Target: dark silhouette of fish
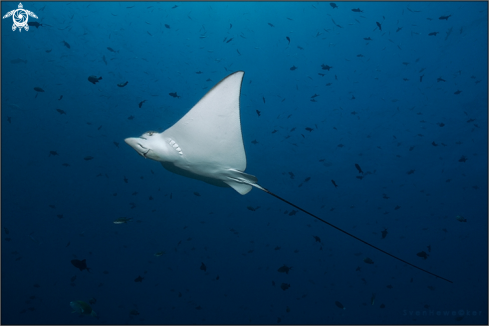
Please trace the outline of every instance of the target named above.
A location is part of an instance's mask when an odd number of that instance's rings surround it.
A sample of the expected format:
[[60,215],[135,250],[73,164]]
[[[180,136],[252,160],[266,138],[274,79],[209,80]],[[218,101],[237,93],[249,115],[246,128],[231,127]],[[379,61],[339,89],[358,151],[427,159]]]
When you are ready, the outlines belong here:
[[387,236],[388,233],[386,228],[381,232],[382,236],[382,240],[383,239]]
[[358,8],[354,9],[352,9],[353,12],[357,12],[362,13],[363,11]]
[[127,85],[128,83],[128,81],[124,82],[126,83],[120,83],[116,85],[119,87],[123,87]]
[[95,83],[99,82],[99,80],[102,80],[102,77],[98,77],[98,78],[95,76],[92,75],[88,77],[88,81],[92,83],[93,84],[97,84]]
[[304,129],[310,132],[314,131],[313,130],[312,128],[308,127],[307,127]]
[[332,180],[331,181],[335,187],[336,188],[339,186],[334,182],[336,181]]
[[140,276],[139,276],[133,281],[136,282],[142,282],[143,278]]
[[284,273],[288,274],[289,270],[293,268],[291,267],[289,267],[285,265],[284,265],[278,269],[278,272],[283,273]]
[[398,27],[400,28],[397,28],[396,32],[400,32],[398,31],[402,30],[403,27]]
[[431,36],[435,36],[440,32],[432,32],[427,35]]
[[64,114],[66,115],[66,112],[60,109],[56,109],[56,111],[60,113],[61,115]]
[[437,82],[442,82],[440,81],[445,82],[447,81],[442,78],[440,76],[438,79],[437,77]]
[[11,117],[7,117],[7,120],[10,124],[11,122]]
[[363,174],[363,172],[361,168],[358,164],[355,164],[355,166],[359,172],[359,173]]
[[14,60],[9,61],[13,64],[23,63],[27,63],[27,60],[18,59],[14,59]]
[[115,142],[113,142],[115,146],[119,148],[119,143],[114,141]]
[[60,100],[64,97],[63,96],[62,94],[58,100]]
[[258,115],[259,117],[261,114],[262,113],[258,110],[256,110],[256,112]]
[[466,162],[467,160],[468,159],[464,156],[463,156],[457,161],[462,162]]
[[112,47],[107,47],[107,48],[110,52],[117,53],[120,51],[118,49],[117,51],[111,48]]
[[297,69],[297,67],[293,66],[289,69],[292,71]]
[[281,285],[281,289],[285,291],[286,290],[289,288],[290,288],[290,284],[282,283]]
[[37,22],[29,22],[27,23],[29,26],[33,26],[37,28],[36,29],[43,25]]
[[441,16],[440,15],[439,20],[448,20],[449,16],[450,17],[452,16],[450,15],[446,16]]
[[73,260],[71,260],[72,265],[79,269],[81,271],[85,270],[85,269],[89,272],[90,272],[90,268],[88,268],[86,263],[86,259],[81,260],[75,259]]
[[34,87],[34,90],[38,92],[44,92],[44,90],[42,88],[38,87]]
[[71,48],[69,44],[65,41],[63,40],[62,42],[64,46],[66,46],[69,50]]
[[266,101],[264,97],[262,97],[264,103],[266,103]]
[[267,24],[270,25],[272,27],[274,27],[274,25],[270,23]]
[[335,301],[335,305],[339,308],[344,310],[346,309],[341,302],[337,301]]
[[463,91],[457,90],[457,91],[453,93],[456,95],[457,95],[461,93]]
[[427,259],[429,255],[425,252],[424,251],[420,251],[422,252],[417,253],[417,256],[423,258],[423,259]]
[[374,261],[371,259],[367,257],[367,258],[364,259],[364,262],[368,264],[374,264]]
[[317,242],[321,243],[321,239],[317,236],[313,236],[315,240],[315,242]]
[[225,42],[228,43],[232,41],[234,39],[232,38],[231,38],[227,41]]
[[331,66],[322,64],[321,66],[323,70],[328,70],[328,71],[332,68],[334,67]]
[[206,271],[206,266],[202,261],[200,268],[200,270]]
[[146,103],[146,100],[141,101],[138,105],[140,109],[145,101]]
[[334,3],[330,3],[330,6],[334,9],[339,7]]
[[422,82],[422,80],[424,76],[425,75],[421,75],[420,78],[420,82]]
[[50,151],[48,157],[53,156],[58,156],[59,154],[55,151]]
[[169,95],[176,98],[180,98],[181,97],[177,95],[177,92],[172,92],[174,93],[169,93]]
[[376,22],[377,26],[378,26],[380,31],[382,31],[381,24],[378,22]]
[[95,157],[89,156],[87,156],[83,159],[87,161],[94,159],[93,158]]
[[288,44],[290,44],[290,38],[288,37],[285,38],[288,40]]
[[369,41],[373,40],[369,37],[366,38],[364,38],[364,40]]

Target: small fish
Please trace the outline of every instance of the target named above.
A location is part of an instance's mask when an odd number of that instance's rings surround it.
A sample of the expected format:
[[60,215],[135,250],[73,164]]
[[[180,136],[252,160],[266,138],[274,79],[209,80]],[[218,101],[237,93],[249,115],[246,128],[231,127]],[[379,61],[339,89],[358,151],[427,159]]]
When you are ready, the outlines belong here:
[[420,78],[420,82],[422,82],[422,80],[424,76],[425,75],[421,75]]
[[330,6],[334,9],[339,7],[334,3],[330,3]]
[[117,51],[111,48],[112,47],[107,47],[107,50],[111,51],[109,52],[118,53],[119,51],[120,50]]
[[146,103],[146,100],[141,101],[138,105],[140,109],[145,101]]
[[126,223],[132,220],[132,218],[122,217],[121,217],[113,221],[114,224],[128,224]]
[[119,143],[114,141],[113,144],[117,147],[119,147]]
[[11,117],[7,117],[7,120],[10,124],[11,122]]
[[87,156],[83,159],[87,161],[94,159],[93,158],[95,157],[89,156]]
[[42,88],[38,87],[34,87],[34,90],[38,92],[44,92],[44,90]]
[[383,240],[387,235],[388,233],[386,227],[382,232],[381,230],[382,238]]
[[284,273],[288,274],[289,270],[293,269],[291,268],[293,267],[289,267],[285,265],[284,265],[277,270],[277,271],[281,273]]
[[460,221],[461,222],[467,222],[467,220],[462,216],[456,216],[456,220]]
[[160,251],[156,253],[155,252],[154,256],[159,257],[163,255],[164,254],[166,253],[164,251]]
[[367,258],[364,259],[364,262],[368,264],[374,264],[374,261],[371,259],[367,257]]
[[315,240],[315,242],[317,242],[321,243],[321,239],[317,236],[313,236]]
[[93,317],[97,317],[97,315],[90,305],[87,303],[83,301],[73,301],[69,303],[71,304],[70,305],[74,311],[72,312],[76,312],[80,314],[84,314],[89,315]]
[[258,114],[259,117],[261,115],[261,111],[257,110],[256,109],[256,113]]
[[171,27],[167,24],[163,25],[168,29],[171,29]]
[[285,38],[288,40],[288,44],[290,44],[290,38],[288,37]]
[[464,156],[463,156],[457,161],[462,162],[466,162],[467,160],[468,159]]
[[437,78],[437,82],[442,82],[440,81],[445,82],[447,81],[442,78],[442,77],[438,77],[440,78]]
[[75,259],[73,260],[71,260],[72,265],[79,269],[82,271],[86,269],[89,273],[90,272],[90,268],[88,268],[86,263],[86,259],[81,260]]
[[418,253],[417,254],[418,257],[422,257],[423,259],[427,259],[429,255],[425,252],[423,251],[422,251]]
[[12,64],[25,63],[26,65],[27,61],[27,60],[18,59],[15,59],[10,61]]
[[362,13],[363,11],[358,8],[354,9],[353,9],[350,11]]
[[126,83],[118,83],[117,86],[119,87],[123,87],[127,85],[128,83],[128,81],[124,82]]
[[428,252],[431,252],[431,246],[429,245],[426,247],[428,248]]
[[376,22],[377,26],[378,26],[380,31],[382,31],[381,24],[378,22]]
[[48,157],[53,156],[55,156],[60,155],[56,152],[58,151],[50,151]]
[[266,101],[264,97],[262,97],[264,103],[266,103]]
[[69,50],[71,48],[69,44],[65,41],[63,40],[62,42],[64,46],[66,46]]
[[366,38],[364,38],[364,40],[369,41],[373,40],[369,37]]
[[274,27],[274,25],[270,23],[268,23],[269,26]]
[[88,81],[92,83],[92,84],[96,84],[100,79],[101,81],[102,77],[97,78],[96,76],[92,75],[88,77]]
[[290,288],[290,284],[282,283],[280,287],[281,287],[281,289],[285,291],[286,290],[289,288]]
[[194,192],[194,195],[197,196],[201,196],[198,192]]
[[58,100],[58,101],[62,99],[63,97],[63,95],[61,95],[59,99]]
[[398,31],[402,30],[403,27],[398,27],[400,28],[397,28],[396,32],[400,32]]
[[416,171],[413,169],[411,170],[410,170],[406,173],[408,174],[412,174]]
[[376,297],[375,293],[373,293],[371,299],[371,305],[374,305],[375,301],[375,297]]
[[227,41],[225,42],[228,43],[232,41],[234,39],[232,38],[231,38]]
[[252,143],[256,145],[257,144],[258,144],[257,140],[253,140]]
[[169,93],[169,95],[175,98],[179,98],[181,97],[177,95],[177,92],[172,92],[174,93]]
[[450,15],[446,16],[441,16],[440,15],[439,20],[448,20],[449,16],[450,17],[452,16]]
[[334,67],[331,66],[322,64],[321,66],[323,70],[328,70],[328,71],[332,68]]
[[432,32],[427,35],[429,36],[435,36],[440,32]]
[[60,109],[56,109],[56,111],[60,113],[61,115],[64,114],[66,115],[66,112]]
[[335,305],[339,308],[345,310],[346,310],[346,309],[341,302],[337,301],[335,301]]
[[142,282],[142,281],[144,278],[140,276],[139,276],[133,281],[136,282]]
[[385,304],[382,303],[379,307],[382,309],[385,308]]
[[457,91],[453,93],[456,95],[457,95],[461,93],[463,91],[457,90]]
[[178,5],[174,5],[171,9],[174,9],[178,7]]
[[312,128],[308,127],[307,127],[304,129],[310,132],[314,131],[313,130]]
[[202,261],[200,268],[200,270],[206,271],[206,266]]
[[363,174],[363,172],[361,168],[358,164],[355,164],[356,169],[360,172],[359,173]]
[[336,181],[332,180],[331,181],[335,187],[336,188],[339,186],[334,182]]
[[290,69],[292,71],[296,70],[298,68],[293,65]]

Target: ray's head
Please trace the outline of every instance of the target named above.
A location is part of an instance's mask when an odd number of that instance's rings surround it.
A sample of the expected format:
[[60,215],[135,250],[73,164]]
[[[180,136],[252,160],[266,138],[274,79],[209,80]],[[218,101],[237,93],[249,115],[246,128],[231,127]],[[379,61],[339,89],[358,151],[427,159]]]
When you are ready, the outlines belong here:
[[168,145],[164,140],[161,134],[157,132],[152,131],[148,131],[139,137],[126,138],[124,141],[135,150],[137,153],[145,158],[148,158],[153,160],[162,162],[169,161],[171,152]]

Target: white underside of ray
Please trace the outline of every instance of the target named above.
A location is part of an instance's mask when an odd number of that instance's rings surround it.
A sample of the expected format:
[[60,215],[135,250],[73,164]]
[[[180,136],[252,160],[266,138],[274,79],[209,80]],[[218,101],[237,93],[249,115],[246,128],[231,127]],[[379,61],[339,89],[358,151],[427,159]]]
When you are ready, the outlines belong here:
[[[125,141],[143,156],[157,160],[168,170],[174,173],[206,182],[217,186],[231,187],[243,195],[249,192],[257,181],[256,177],[243,172],[246,168],[246,156],[241,131],[239,98],[244,71],[238,71],[225,78],[211,89],[187,114],[171,127],[160,134],[154,136],[146,134],[139,138],[129,138]],[[145,152],[146,148],[154,152]],[[143,149],[136,147],[142,145]]]

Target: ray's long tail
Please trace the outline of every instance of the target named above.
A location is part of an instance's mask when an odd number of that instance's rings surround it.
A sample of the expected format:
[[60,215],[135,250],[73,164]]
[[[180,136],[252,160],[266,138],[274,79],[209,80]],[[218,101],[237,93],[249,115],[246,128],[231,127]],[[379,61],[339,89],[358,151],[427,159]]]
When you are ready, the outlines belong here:
[[250,184],[253,186],[269,194],[290,205],[305,213],[326,224],[363,243],[377,250],[398,260],[424,272],[446,281],[450,283],[454,283],[453,282],[445,278],[421,268],[402,259],[379,248],[363,240],[328,222],[301,208],[298,206],[286,200],[264,188],[257,184]]

